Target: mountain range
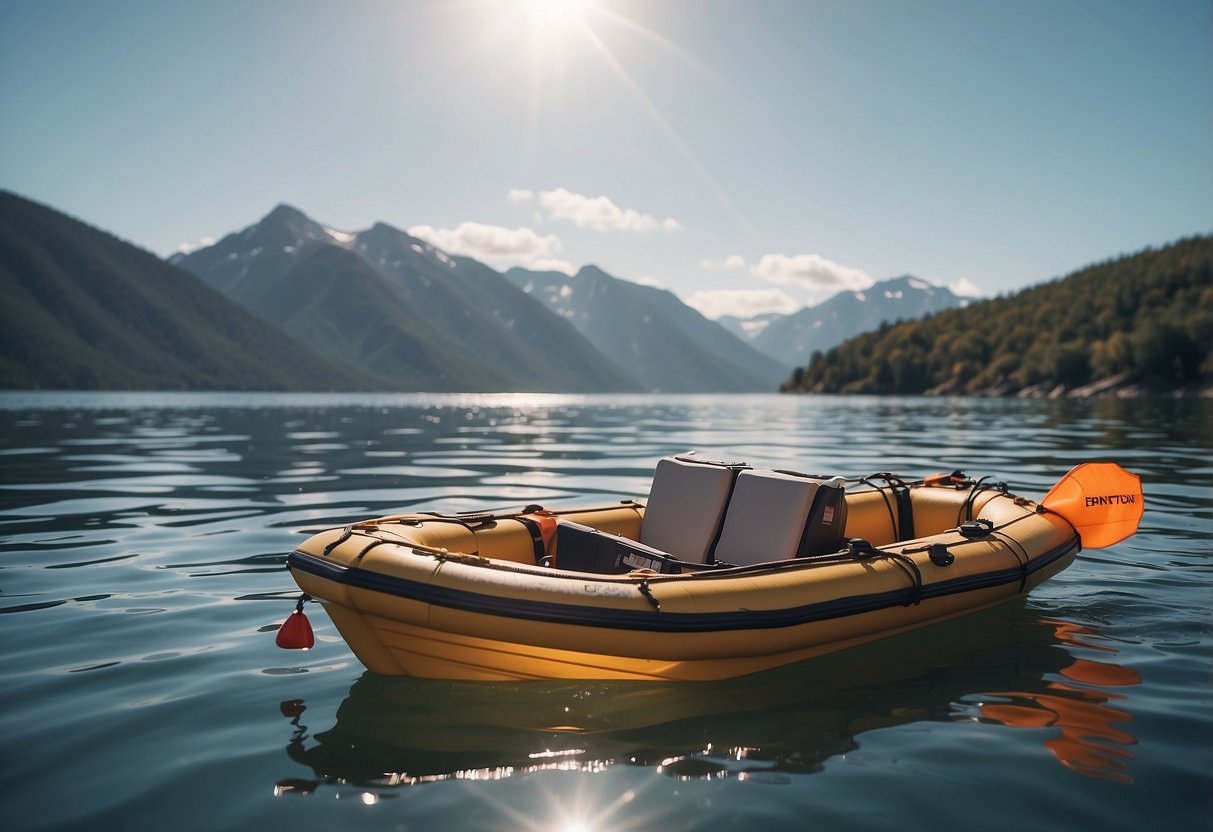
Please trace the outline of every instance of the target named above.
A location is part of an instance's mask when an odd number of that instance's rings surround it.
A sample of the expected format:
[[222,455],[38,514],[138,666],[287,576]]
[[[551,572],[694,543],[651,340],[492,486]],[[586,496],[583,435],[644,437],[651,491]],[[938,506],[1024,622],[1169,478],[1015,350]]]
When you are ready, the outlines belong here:
[[768,314],[745,319],[727,316],[719,319],[719,323],[766,355],[798,365],[807,364],[814,352],[823,352],[856,335],[878,329],[882,324],[915,319],[944,310],[966,306],[969,300],[956,295],[950,290],[908,275],[879,282],[862,291],[844,291],[816,306],[807,307],[788,315]]
[[[666,292],[613,277],[592,266],[575,275],[514,270],[505,276],[470,257],[454,256],[383,222],[357,233],[337,232],[282,204],[256,224],[228,235],[212,246],[170,259],[261,318],[307,341],[327,355],[366,370],[395,386],[424,390],[509,390],[719,392],[774,390],[792,365],[765,356]],[[564,292],[534,291],[535,285],[575,287]]]
[[48,207],[0,190],[0,288],[6,295],[0,314],[0,387],[41,388],[626,392],[742,392],[774,390],[804,354],[831,338],[835,344],[856,328],[911,316],[958,300],[949,292],[907,277],[877,285],[863,295],[849,293],[796,315],[748,321],[710,321],[668,291],[614,277],[592,265],[574,275],[514,268],[503,274],[469,257],[454,256],[383,222],[355,233],[333,230],[288,205],[279,205],[260,220],[207,247],[164,260]]
[[774,389],[786,374],[788,363],[758,352],[688,306],[668,291],[615,278],[595,266],[587,266],[571,277],[563,273],[512,268],[504,274],[509,281],[568,321],[600,351],[630,369],[647,389],[677,392],[704,390],[752,390],[757,380],[762,390]]
[[641,389],[637,382],[600,354],[567,323],[556,318],[493,271],[473,261],[463,266],[436,248],[382,223],[355,235],[332,231],[290,206],[280,205],[256,224],[228,235],[212,246],[170,259],[248,310],[334,358],[372,374],[384,389],[439,391],[617,391]]

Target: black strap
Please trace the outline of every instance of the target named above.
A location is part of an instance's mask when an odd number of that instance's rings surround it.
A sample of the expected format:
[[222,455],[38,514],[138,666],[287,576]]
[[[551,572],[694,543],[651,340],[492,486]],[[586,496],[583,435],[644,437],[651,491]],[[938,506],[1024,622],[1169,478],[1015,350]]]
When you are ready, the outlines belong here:
[[529,517],[519,516],[514,518],[525,527],[531,536],[533,547],[533,551],[536,565],[543,565],[546,554],[540,525],[537,521]]
[[744,469],[740,467],[728,466],[731,473],[731,478],[723,509],[717,522],[712,539],[705,556],[705,563],[712,564],[716,563],[715,552],[723,531],[725,521],[739,474]]
[[660,612],[661,608],[660,602],[652,593],[648,579],[641,581],[638,586],[638,590],[648,601],[656,611]]
[[910,488],[900,481],[896,481],[891,483],[894,496],[896,500],[898,520],[897,537],[898,541],[907,541],[915,539],[915,527]]
[[353,534],[353,524],[344,527],[342,535],[333,541],[326,545],[322,552],[322,556],[327,557],[331,554],[333,550],[343,543],[351,538]]
[[900,482],[899,478],[892,474],[878,472],[866,477],[861,477],[858,482],[867,485],[875,490],[880,494],[888,513],[891,526],[891,532],[896,540],[899,536],[899,531],[893,505],[885,488],[874,481],[877,477],[883,479],[888,485],[891,492],[894,482]]
[[379,538],[375,538],[370,542],[356,555],[356,560],[360,560],[370,551],[378,546],[388,543],[389,541]]

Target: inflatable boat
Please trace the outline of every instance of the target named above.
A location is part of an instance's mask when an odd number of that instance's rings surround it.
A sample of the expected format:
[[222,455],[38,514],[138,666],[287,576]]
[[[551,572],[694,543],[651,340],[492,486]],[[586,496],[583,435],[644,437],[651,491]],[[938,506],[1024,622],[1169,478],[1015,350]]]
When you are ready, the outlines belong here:
[[647,499],[565,509],[532,505],[505,512],[403,514],[364,520],[313,535],[287,557],[287,567],[304,594],[276,637],[282,647],[310,647],[314,641],[303,609],[306,599],[319,600],[358,659],[376,673],[456,680],[609,679],[720,680],[775,668],[967,614],[1023,595],[1072,563],[1080,549],[1109,545],[1135,532],[1142,513],[1141,480],[1110,462],[1078,466],[1039,503],[1011,493],[1005,484],[972,479],[960,472],[917,479],[880,474],[853,480],[711,460],[689,453],[659,460]]

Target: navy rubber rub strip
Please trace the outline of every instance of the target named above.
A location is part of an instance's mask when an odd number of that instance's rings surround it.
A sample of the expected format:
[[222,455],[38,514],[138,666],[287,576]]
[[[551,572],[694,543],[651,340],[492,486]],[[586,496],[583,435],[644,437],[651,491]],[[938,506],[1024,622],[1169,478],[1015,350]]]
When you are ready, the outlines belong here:
[[[625,610],[493,596],[389,576],[356,567],[347,567],[296,550],[287,557],[287,567],[352,587],[385,593],[396,597],[479,614],[563,624],[630,630],[685,633],[780,628],[870,612],[896,606],[908,606],[914,599],[914,587],[772,610],[743,610],[707,613],[685,613],[648,610]],[[1024,581],[1025,566],[1019,565],[975,576],[957,578],[921,587],[921,601]],[[1079,549],[1077,538],[1027,564],[1027,574],[1035,573]]]

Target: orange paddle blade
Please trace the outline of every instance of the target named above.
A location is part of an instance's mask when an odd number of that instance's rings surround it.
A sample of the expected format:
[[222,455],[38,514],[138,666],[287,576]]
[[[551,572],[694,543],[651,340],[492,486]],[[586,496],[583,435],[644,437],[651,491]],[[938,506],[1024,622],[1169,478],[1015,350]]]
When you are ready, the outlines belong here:
[[1076,467],[1053,487],[1041,502],[1045,508],[1058,514],[1071,523],[1079,534],[1084,548],[1103,548],[1114,544],[1136,533],[1145,506],[1140,477],[1125,470],[1115,463],[1085,463]]

